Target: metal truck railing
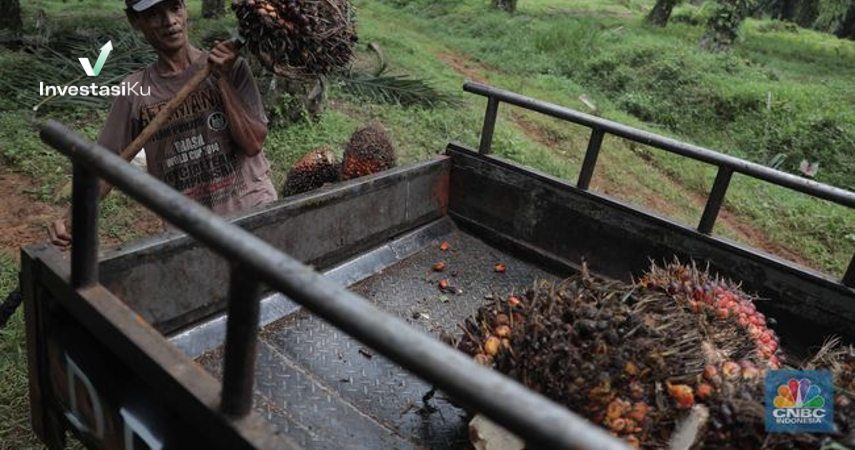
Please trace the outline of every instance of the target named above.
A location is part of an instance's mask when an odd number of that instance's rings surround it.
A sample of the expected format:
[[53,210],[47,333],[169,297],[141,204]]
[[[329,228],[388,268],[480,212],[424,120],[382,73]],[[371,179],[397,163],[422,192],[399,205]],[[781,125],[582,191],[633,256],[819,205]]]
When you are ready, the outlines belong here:
[[51,121],[41,127],[41,136],[44,141],[70,158],[73,164],[72,222],[74,242],[71,252],[71,279],[73,288],[79,290],[98,285],[98,178],[103,178],[225,258],[232,264],[220,410],[236,421],[250,412],[252,403],[259,308],[259,283],[265,283],[405,368],[500,424],[537,448],[561,449],[628,449],[625,444],[586,420],[497,372],[479,365],[463,354],[408,325],[403,321],[377,308],[364,299],[333,283],[306,266],[234,224],[230,223],[151,176],[134,168],[121,158],[108,150],[82,138],[57,122]]
[[[490,154],[499,103],[503,102],[584,126],[592,130],[577,183],[579,189],[588,190],[594,172],[603,138],[607,133],[716,166],[718,170],[697,229],[699,233],[708,234],[712,232],[732,176],[736,172],[777,185],[785,187],[822,199],[855,209],[855,193],[828,185],[809,180],[711,150],[672,139],[553,104],[482,84],[468,81],[462,86],[465,91],[484,96],[488,99],[479,148],[480,154]],[[841,280],[844,285],[855,289],[855,253]]]

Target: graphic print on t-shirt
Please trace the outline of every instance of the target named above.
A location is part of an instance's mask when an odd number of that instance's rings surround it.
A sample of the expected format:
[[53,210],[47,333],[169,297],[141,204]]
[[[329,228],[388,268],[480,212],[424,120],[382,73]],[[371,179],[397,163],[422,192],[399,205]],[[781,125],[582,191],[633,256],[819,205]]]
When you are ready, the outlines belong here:
[[[226,201],[236,193],[245,191],[246,185],[238,170],[237,155],[225,141],[230,138],[223,102],[218,90],[210,88],[191,93],[184,102],[171,116],[167,126],[154,135],[151,141],[158,152],[152,156],[154,160],[149,169],[159,171],[156,175],[169,185],[206,206],[211,207]],[[153,105],[145,105],[139,110],[138,126],[143,129],[167,103],[161,102]]]

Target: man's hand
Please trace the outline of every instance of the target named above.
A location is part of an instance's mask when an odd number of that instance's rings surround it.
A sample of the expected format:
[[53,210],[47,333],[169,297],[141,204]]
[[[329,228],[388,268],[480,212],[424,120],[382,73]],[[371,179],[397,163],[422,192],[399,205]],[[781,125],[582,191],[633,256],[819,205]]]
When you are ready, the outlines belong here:
[[233,42],[229,41],[218,41],[209,53],[208,61],[211,65],[212,73],[219,78],[230,75],[238,55],[238,52]]
[[63,249],[67,248],[71,243],[71,235],[68,231],[66,224],[66,220],[63,218],[54,221],[48,225],[48,232],[51,243]]

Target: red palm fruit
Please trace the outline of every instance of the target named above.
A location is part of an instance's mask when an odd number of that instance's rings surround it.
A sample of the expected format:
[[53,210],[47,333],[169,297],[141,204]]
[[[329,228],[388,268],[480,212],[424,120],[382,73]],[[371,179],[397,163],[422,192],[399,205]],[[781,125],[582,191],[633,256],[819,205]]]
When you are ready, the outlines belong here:
[[625,433],[640,432],[643,430],[641,429],[636,421],[630,418],[625,418],[626,422],[626,425],[624,431]]
[[626,420],[620,417],[613,420],[611,420],[609,424],[609,428],[613,431],[619,433],[625,429],[626,427]]
[[749,335],[753,338],[756,339],[762,334],[762,332],[760,328],[753,324],[750,324],[748,328]]
[[510,327],[507,325],[500,325],[496,327],[494,331],[497,337],[504,338],[510,335]]
[[781,364],[779,358],[774,355],[768,358],[769,366],[773,369],[777,369],[781,367]]
[[628,361],[624,367],[624,371],[627,375],[631,376],[635,376],[639,373],[639,369],[637,365],[631,361]]
[[507,315],[503,313],[498,313],[495,318],[495,322],[497,326],[505,325],[509,325],[510,321],[508,315]]
[[694,394],[692,389],[690,386],[683,384],[677,384],[675,385],[668,383],[667,387],[670,396],[673,398],[678,409],[686,409],[691,408],[694,404]]
[[501,340],[495,336],[489,336],[484,343],[484,351],[487,355],[491,356],[495,356],[498,352],[501,345]]
[[742,374],[742,378],[745,380],[751,380],[756,379],[760,376],[760,371],[755,367],[748,367],[743,369]]
[[768,349],[774,354],[777,350],[779,345],[777,341],[773,340],[766,344]]
[[730,380],[736,379],[740,375],[741,371],[740,366],[736,363],[732,361],[726,361],[722,366],[722,373],[725,379]]
[[703,375],[704,379],[711,381],[718,375],[718,371],[716,367],[711,365],[709,365],[704,368]]
[[699,301],[689,301],[689,306],[692,312],[697,313],[699,313],[701,309],[701,305]]
[[646,403],[642,402],[636,402],[633,406],[631,410],[626,416],[638,423],[643,423],[647,415],[650,410],[650,408]]
[[626,410],[625,402],[618,398],[611,401],[608,405],[606,411],[606,419],[613,420],[623,416]]
[[696,392],[699,399],[704,400],[709,399],[712,395],[714,391],[713,386],[707,383],[700,383],[697,388]]

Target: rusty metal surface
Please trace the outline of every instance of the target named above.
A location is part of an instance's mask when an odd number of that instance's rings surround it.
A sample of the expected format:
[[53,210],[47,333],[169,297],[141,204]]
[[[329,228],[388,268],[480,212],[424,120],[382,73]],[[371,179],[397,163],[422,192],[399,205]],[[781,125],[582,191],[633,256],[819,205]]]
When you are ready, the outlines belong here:
[[[298,313],[263,328],[256,374],[256,410],[278,425],[280,431],[293,437],[309,449],[336,448],[335,443],[344,440],[354,443],[352,448],[469,448],[466,430],[466,412],[440,393],[425,405],[421,398],[431,390],[431,386],[319,318],[306,313]],[[449,234],[420,239],[410,236],[397,245],[405,246],[421,241],[422,248],[417,253],[353,285],[350,289],[372,301],[375,305],[404,319],[410,324],[439,337],[444,329],[453,336],[457,334],[456,325],[486,301],[486,295],[503,295],[524,289],[538,278],[554,279],[553,275],[462,232],[452,230]],[[212,372],[221,374],[221,350],[215,350],[199,359]],[[448,277],[451,285],[462,293],[442,293],[437,286],[437,280]],[[433,272],[430,267],[438,260],[446,261],[448,269],[442,273]],[[506,273],[496,273],[494,267],[499,261],[507,265]],[[451,250],[442,253],[437,247],[444,240],[450,243]],[[425,227],[423,233],[431,233],[431,227]]]
[[823,337],[833,333],[855,340],[855,291],[826,275],[719,237],[704,235],[694,230],[595,193],[582,191],[561,180],[452,144],[446,149],[453,161],[449,214],[479,235],[501,235],[536,247],[560,260],[575,262],[586,260],[593,272],[614,278],[627,280],[649,268],[650,259],[670,260],[676,256],[685,259],[691,258],[702,264],[709,263],[712,269],[744,284],[745,288],[773,301],[761,302],[758,307],[779,321],[778,331],[783,335],[785,345],[795,348],[821,343]]

